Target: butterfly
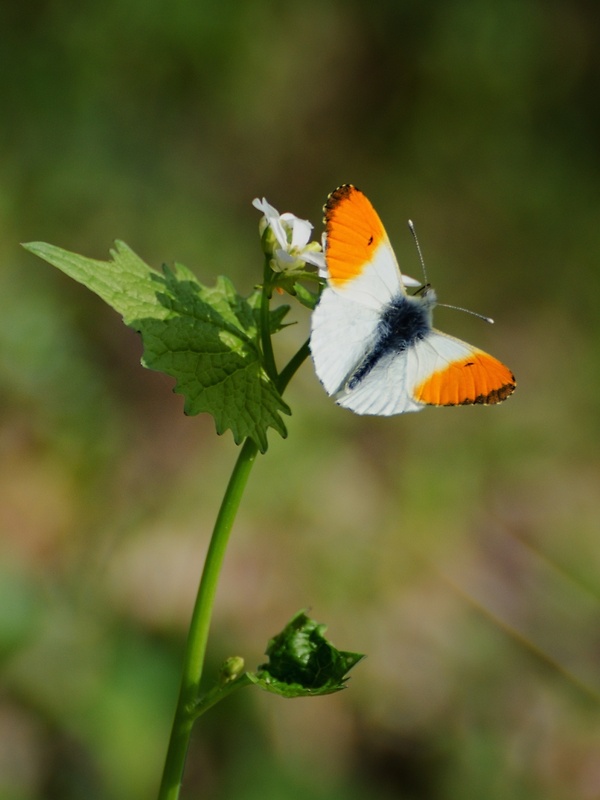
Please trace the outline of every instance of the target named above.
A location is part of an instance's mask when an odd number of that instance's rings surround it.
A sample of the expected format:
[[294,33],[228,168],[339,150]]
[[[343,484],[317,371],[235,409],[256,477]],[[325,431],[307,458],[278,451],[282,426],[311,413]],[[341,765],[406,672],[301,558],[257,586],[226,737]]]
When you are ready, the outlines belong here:
[[514,392],[516,384],[512,372],[496,358],[469,344],[432,327],[432,312],[437,300],[434,290],[427,283],[411,295],[406,288],[420,285],[416,280],[402,276],[393,250],[380,218],[366,196],[354,186],[346,184],[330,194],[325,205],[325,255],[327,284],[312,315],[310,347],[317,375],[327,392],[340,405],[357,413],[386,416],[422,410],[425,406],[487,405],[501,402]]

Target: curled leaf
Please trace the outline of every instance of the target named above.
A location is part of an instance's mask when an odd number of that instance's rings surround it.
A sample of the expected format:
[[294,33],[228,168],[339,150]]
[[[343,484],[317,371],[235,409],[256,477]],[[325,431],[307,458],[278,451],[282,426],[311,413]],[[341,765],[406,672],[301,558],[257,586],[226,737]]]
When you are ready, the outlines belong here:
[[271,639],[266,650],[269,661],[259,667],[256,673],[247,673],[251,681],[265,690],[287,697],[309,696],[333,693],[345,688],[349,671],[365,656],[361,654],[339,650],[324,637],[326,626],[311,619],[302,611],[295,615],[282,631]]

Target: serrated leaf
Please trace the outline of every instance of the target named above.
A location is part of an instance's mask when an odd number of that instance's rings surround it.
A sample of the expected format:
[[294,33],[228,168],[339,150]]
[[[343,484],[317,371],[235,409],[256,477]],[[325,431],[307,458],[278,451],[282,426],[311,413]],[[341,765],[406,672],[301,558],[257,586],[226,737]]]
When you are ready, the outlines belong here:
[[[236,444],[250,436],[264,453],[267,448],[267,429],[273,426],[284,438],[287,434],[281,415],[291,412],[263,368],[258,340],[257,301],[255,295],[248,299],[241,297],[228,279],[220,277],[214,287],[203,286],[187,268],[177,264],[174,270],[164,267],[162,274],[148,266],[124,242],[116,242],[109,261],[90,259],[45,243],[29,243],[24,247],[91,289],[123,316],[125,323],[141,334],[144,347],[142,362],[147,368],[164,372],[176,380],[174,391],[184,396],[184,409],[187,414],[209,413],[213,415],[218,433],[231,429]],[[270,313],[271,331],[279,330],[288,307]]]
[[349,672],[364,656],[360,654],[339,650],[324,637],[326,626],[311,619],[303,612],[299,612],[286,626],[283,631],[270,640],[266,653],[269,657],[268,663],[260,666],[256,673],[247,673],[249,679],[264,690],[287,697],[312,696],[332,693],[345,688]]

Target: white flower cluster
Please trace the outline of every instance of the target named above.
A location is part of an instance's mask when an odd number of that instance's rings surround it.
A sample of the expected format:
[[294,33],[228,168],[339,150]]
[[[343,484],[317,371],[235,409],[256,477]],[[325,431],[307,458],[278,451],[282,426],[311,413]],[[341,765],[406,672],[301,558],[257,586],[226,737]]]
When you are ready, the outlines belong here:
[[313,226],[308,220],[303,220],[288,212],[281,214],[264,199],[255,198],[252,205],[263,213],[259,228],[265,247],[266,253],[271,256],[270,265],[275,272],[295,272],[303,269],[307,263],[317,267],[322,272],[325,268],[325,260],[321,244],[315,241],[309,242]]

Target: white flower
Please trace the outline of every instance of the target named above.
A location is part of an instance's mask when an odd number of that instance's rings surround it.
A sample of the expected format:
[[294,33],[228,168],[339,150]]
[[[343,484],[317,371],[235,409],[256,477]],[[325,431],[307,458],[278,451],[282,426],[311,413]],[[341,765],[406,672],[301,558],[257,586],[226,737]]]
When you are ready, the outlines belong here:
[[[290,272],[302,270],[306,263],[316,266],[321,270],[325,268],[325,261],[320,244],[314,241],[309,242],[313,226],[308,220],[303,220],[288,212],[281,214],[264,199],[254,198],[252,205],[263,213],[259,228],[264,244],[266,253],[271,256],[270,265],[275,272]],[[268,227],[269,232],[264,235]]]

